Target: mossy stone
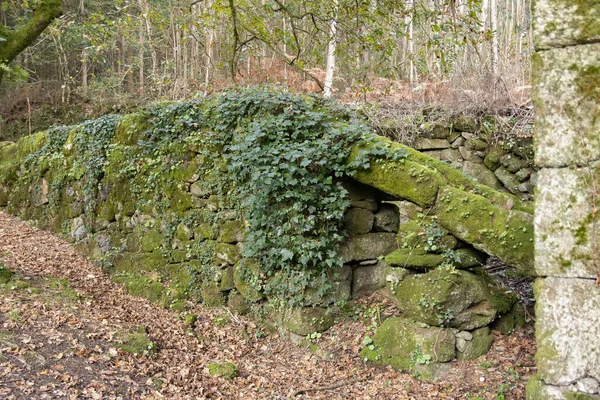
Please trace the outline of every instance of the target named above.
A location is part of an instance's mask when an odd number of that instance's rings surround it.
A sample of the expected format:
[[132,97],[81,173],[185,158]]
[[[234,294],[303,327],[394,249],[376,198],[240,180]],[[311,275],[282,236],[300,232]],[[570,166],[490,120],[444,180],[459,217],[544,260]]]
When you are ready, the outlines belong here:
[[426,327],[409,319],[393,317],[384,321],[372,337],[372,343],[360,351],[361,357],[376,364],[389,365],[400,371],[412,371],[420,361],[418,357],[427,356],[428,362],[441,363],[453,360],[455,356],[455,337],[450,329],[431,327]]
[[481,327],[483,328],[476,329],[472,331],[472,339],[464,342],[465,346],[457,351],[456,356],[459,359],[470,360],[475,359],[488,352],[493,344],[493,337],[488,327]]
[[251,302],[256,302],[261,300],[264,298],[264,294],[257,289],[260,271],[260,265],[255,259],[245,259],[235,265],[234,270],[234,285],[238,292],[246,299]]
[[125,290],[130,294],[136,296],[143,297],[153,302],[157,303],[162,300],[163,294],[163,288],[162,284],[147,276],[141,275],[133,275],[122,278],[113,278],[118,282],[124,283]]
[[205,283],[201,290],[203,302],[206,306],[211,307],[223,307],[226,303],[226,299],[218,284],[214,282],[209,283]]
[[473,117],[465,115],[461,115],[453,119],[452,124],[453,129],[460,132],[468,132],[473,133],[477,131],[477,121]]
[[245,234],[245,226],[243,221],[226,221],[221,224],[219,238],[218,236],[218,241],[224,243],[229,243],[231,244],[245,241],[244,240]]
[[466,139],[465,146],[468,150],[483,151],[488,147],[487,143],[474,137],[473,137]]
[[136,354],[151,355],[149,356],[156,354],[157,350],[156,346],[148,337],[145,333],[138,332],[128,335],[126,339],[119,347],[119,348],[128,353]]
[[317,332],[323,332],[333,326],[334,322],[333,317],[326,308],[318,307],[298,307],[293,310],[285,322],[285,326],[292,332],[299,335],[304,336]]
[[221,282],[220,280],[219,286],[221,291],[228,291],[235,288],[234,279],[234,266],[229,266],[223,270],[222,273]]
[[155,250],[160,248],[165,240],[163,235],[157,230],[150,230],[141,238],[141,242],[142,250],[146,252],[151,252]]
[[501,145],[499,144],[489,149],[484,159],[484,165],[491,171],[495,171],[500,165],[500,159],[505,153]]
[[241,259],[241,255],[239,247],[235,245],[226,243],[216,243],[214,249],[214,254],[217,261],[229,265],[235,265]]
[[194,227],[194,234],[196,239],[201,240],[211,239],[215,239],[217,238],[213,228],[211,224],[207,223],[200,223]]
[[237,369],[236,365],[230,362],[226,362],[222,363],[212,363],[207,366],[210,376],[216,376],[231,380],[237,377]]
[[446,186],[440,193],[437,203],[437,209],[438,223],[458,238],[473,245],[477,249],[499,258],[507,264],[516,268],[525,275],[535,275],[533,264],[533,216],[528,213],[508,209],[496,206],[484,197]]
[[190,314],[185,315],[184,322],[184,326],[191,328],[194,328],[195,324],[198,319],[198,315],[192,313]]
[[113,143],[117,143],[123,145],[137,145],[139,140],[144,132],[146,132],[151,126],[149,120],[149,116],[141,112],[130,114],[124,116],[119,123],[115,131],[115,134],[112,140]]
[[238,293],[231,293],[229,296],[227,305],[232,312],[239,315],[246,315],[250,311],[250,307],[244,296]]
[[370,211],[364,208],[351,208],[346,211],[344,218],[344,226],[348,234],[352,235],[356,235],[365,234],[371,231],[373,227],[374,219],[374,214]]
[[493,321],[498,313],[505,312],[511,308],[515,301],[514,297],[506,296],[504,292],[483,277],[466,271],[452,271],[437,269],[424,274],[409,276],[396,285],[394,295],[398,307],[403,314],[418,321],[434,326],[447,326],[463,330],[471,330],[487,325]]
[[378,257],[387,255],[398,247],[396,240],[396,234],[392,233],[385,233],[370,233],[362,235],[349,236],[341,245],[340,250],[344,262],[355,261],[359,261],[373,259],[377,259]]
[[186,224],[182,223],[179,223],[176,229],[175,237],[180,240],[184,241],[188,241],[194,238],[194,234],[193,230],[189,228]]

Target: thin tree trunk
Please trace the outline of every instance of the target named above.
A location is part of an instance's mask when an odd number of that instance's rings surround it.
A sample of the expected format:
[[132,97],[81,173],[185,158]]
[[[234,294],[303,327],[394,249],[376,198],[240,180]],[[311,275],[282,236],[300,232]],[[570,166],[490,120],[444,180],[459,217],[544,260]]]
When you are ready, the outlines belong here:
[[334,12],[330,22],[330,36],[328,45],[326,67],[326,72],[324,86],[324,90],[323,97],[331,97],[333,93],[333,84],[335,65],[335,54],[337,43],[336,32],[338,0],[334,0]]
[[497,10],[497,5],[496,0],[490,0],[491,22],[491,30],[493,31],[492,46],[492,72],[495,78],[498,74],[498,54],[499,48],[498,50],[499,45],[498,41]]

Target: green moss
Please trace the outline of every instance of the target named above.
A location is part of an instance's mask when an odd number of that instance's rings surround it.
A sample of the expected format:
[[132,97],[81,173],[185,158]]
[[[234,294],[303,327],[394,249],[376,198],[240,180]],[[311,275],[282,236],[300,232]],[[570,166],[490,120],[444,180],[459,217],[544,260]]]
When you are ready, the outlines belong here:
[[371,340],[362,341],[367,346],[361,350],[360,355],[365,359],[377,364],[389,365],[400,371],[413,371],[418,364],[445,362],[451,361],[455,356],[455,337],[449,329],[427,328],[408,319],[393,317],[384,321],[376,331]]
[[228,362],[222,363],[212,363],[207,366],[210,375],[213,376],[223,377],[224,378],[230,380],[234,379],[237,375],[237,368],[234,363]]
[[387,256],[385,258],[386,263],[392,267],[413,268],[435,268],[444,262],[444,256],[437,254],[427,254],[421,249],[400,249],[391,253]]
[[242,242],[244,239],[244,235],[245,227],[243,221],[227,221],[221,224],[220,233],[218,239],[219,242],[228,243],[233,243]]
[[113,143],[117,143],[121,145],[137,145],[143,133],[147,131],[151,126],[149,120],[149,116],[141,112],[130,114],[123,117],[116,129],[115,134],[113,139]]
[[247,314],[250,310],[249,305],[245,298],[241,294],[237,293],[230,293],[227,305],[232,312],[236,314],[243,315]]
[[327,309],[319,307],[300,307],[293,310],[285,322],[285,327],[292,332],[302,336],[305,336],[315,332],[323,332],[333,326],[334,320]]
[[158,303],[163,299],[163,291],[164,289],[161,283],[150,277],[143,275],[129,275],[122,277],[114,277],[113,280],[120,283],[124,283],[125,290],[130,294],[136,296],[143,297],[153,302]]
[[142,250],[146,252],[151,252],[157,249],[159,249],[164,241],[164,237],[159,231],[155,230],[150,230],[142,237],[141,242]]
[[199,317],[195,314],[187,314],[184,319],[184,326],[191,328],[193,328],[198,318]]
[[516,268],[525,275],[535,275],[533,264],[533,218],[530,214],[494,206],[489,200],[482,196],[468,193],[446,186],[440,193],[436,206],[437,206],[438,223],[460,239],[472,244],[479,249],[496,256],[508,264]]
[[156,346],[148,337],[145,333],[138,333],[140,332],[130,334],[119,347],[119,348],[128,353],[137,354],[142,354],[148,356],[152,356],[156,354],[157,350]]
[[256,260],[250,259],[245,259],[235,265],[234,270],[234,285],[238,292],[247,300],[251,302],[256,302],[264,299],[264,294],[260,291],[256,289],[260,286],[259,279],[260,269],[260,265]]
[[[435,171],[427,167],[408,160],[395,161],[381,160],[372,162],[369,170],[359,170],[353,177],[360,182],[377,188],[385,192],[413,202],[422,206],[433,204],[439,187],[443,184],[443,178]],[[353,150],[349,159],[350,162],[356,159],[363,148],[357,146]]]
[[5,284],[12,280],[14,276],[14,275],[13,271],[12,271],[6,267],[4,265],[0,264],[0,284]]
[[232,244],[224,243],[216,243],[214,250],[215,257],[219,262],[230,265],[234,265],[240,261],[241,257],[240,250],[238,246]]
[[203,302],[206,306],[211,307],[223,307],[226,303],[226,299],[223,293],[217,283],[211,282],[213,283],[208,283],[203,286],[201,291],[202,295]]

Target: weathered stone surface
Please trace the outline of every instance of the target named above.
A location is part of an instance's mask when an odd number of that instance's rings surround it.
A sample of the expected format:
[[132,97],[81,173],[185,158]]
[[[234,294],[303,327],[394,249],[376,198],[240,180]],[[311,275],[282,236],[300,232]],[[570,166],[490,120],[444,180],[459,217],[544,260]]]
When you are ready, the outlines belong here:
[[465,115],[461,115],[454,119],[453,124],[453,129],[457,131],[464,132],[476,132],[477,128],[477,124],[476,120],[472,117]]
[[460,151],[455,149],[445,149],[441,151],[440,156],[440,160],[451,162],[462,162],[463,160],[461,156]]
[[528,179],[534,172],[535,171],[531,168],[524,168],[522,169],[521,169],[515,173],[515,177],[520,181],[518,182],[522,182]]
[[234,379],[237,375],[237,369],[236,365],[230,362],[226,362],[222,363],[212,363],[207,366],[210,376],[216,376],[224,378],[230,380]]
[[492,188],[497,189],[502,189],[502,185],[496,177],[485,165],[468,161],[463,162],[462,172],[465,174],[475,179],[478,183],[483,184]]
[[397,207],[393,204],[383,203],[378,211],[375,216],[373,227],[375,231],[392,232],[397,232],[399,224],[399,212]]
[[357,208],[361,208],[366,209],[372,212],[376,212],[378,209],[379,205],[376,201],[372,200],[354,200],[356,201],[352,201],[351,207]]
[[413,147],[418,150],[426,150],[445,149],[450,147],[450,143],[446,140],[442,139],[420,138],[416,139]]
[[520,183],[514,174],[510,173],[507,169],[503,167],[499,167],[494,173],[497,178],[503,183],[501,184],[513,194],[520,194],[519,187]]
[[365,260],[370,259],[377,259],[378,257],[387,255],[397,248],[396,238],[396,234],[392,233],[368,233],[370,234],[358,235],[347,238],[342,244],[340,249],[344,262]]
[[230,293],[227,304],[229,308],[232,312],[236,314],[243,315],[247,314],[250,310],[249,305],[245,298],[241,294],[237,293]]
[[554,0],[539,0],[534,3],[535,21],[533,25],[533,35],[535,47],[539,50],[560,47],[571,46],[576,44],[594,42],[600,41],[600,8],[597,2],[590,1],[590,2],[583,1],[569,2]]
[[511,173],[515,173],[520,169],[528,167],[530,164],[529,162],[518,157],[513,155],[508,162],[506,166],[506,169]]
[[[594,241],[600,240],[600,233],[594,230],[593,212],[594,206],[593,187],[600,187],[600,164],[596,164],[594,168],[576,168],[544,169],[539,172],[539,179],[535,219],[536,229],[535,233],[536,251],[535,265],[537,273],[542,276],[559,276],[596,278],[597,271],[593,261],[596,256],[594,248]],[[596,197],[596,208],[600,207],[600,198]]]
[[536,148],[535,161],[539,167],[561,167],[569,165],[583,165],[600,159],[600,141],[597,136],[600,131],[600,122],[598,104],[600,96],[600,43],[583,46],[556,49],[533,54],[533,82],[534,86],[533,99],[536,111],[535,136]]
[[525,315],[516,303],[509,312],[498,317],[490,326],[491,329],[499,332],[505,335],[509,335],[514,331],[517,326],[523,326],[525,323]]
[[322,332],[328,329],[333,325],[334,321],[333,317],[328,312],[326,308],[316,307],[300,307],[293,310],[290,315],[286,318],[285,325],[291,332],[304,336],[317,332]]
[[190,186],[190,190],[189,190],[191,194],[197,197],[205,198],[209,197],[212,193],[212,191],[209,186],[206,182],[199,181],[192,183]]
[[394,317],[385,320],[372,337],[373,343],[361,350],[360,355],[364,358],[377,364],[389,365],[401,371],[412,371],[417,364],[418,356],[430,356],[429,362],[440,363],[451,361],[455,356],[455,337],[450,329],[437,328],[433,327],[426,328],[408,319]]
[[234,270],[234,284],[236,289],[243,297],[249,301],[254,302],[262,300],[265,297],[263,293],[257,289],[260,271],[260,265],[255,259],[245,259],[235,265]]
[[488,278],[465,271],[452,272],[439,269],[423,274],[410,276],[399,282],[394,293],[398,308],[406,316],[433,326],[448,326],[463,330],[472,330],[486,325],[493,321],[497,314],[508,311],[515,302],[514,296],[508,296],[499,288],[494,286]]
[[464,345],[462,349],[458,349],[456,356],[459,359],[463,359],[470,360],[475,359],[488,352],[493,342],[493,336],[488,327],[483,327],[472,331],[472,340],[465,340]]
[[481,151],[486,149],[487,147],[487,143],[474,137],[473,137],[466,140],[465,145],[466,149],[470,150]]
[[218,239],[219,242],[228,243],[235,243],[242,242],[245,237],[245,227],[243,221],[227,221],[221,224],[220,233]]
[[384,287],[386,283],[386,267],[385,263],[381,262],[371,266],[363,266],[355,269],[353,275],[352,294],[352,298],[355,299],[362,297],[367,296]]
[[479,156],[472,150],[470,150],[463,146],[461,146],[458,148],[462,158],[466,161],[468,161],[477,164],[483,164],[483,159]]
[[538,373],[530,377],[526,388],[527,394],[526,400],[600,400],[600,396],[597,395],[585,394],[581,391],[577,392],[577,385],[561,386],[556,386],[545,384]]
[[214,253],[215,257],[218,262],[230,265],[235,265],[241,258],[240,250],[238,246],[232,244],[224,243],[217,243],[214,249]]
[[480,250],[493,255],[527,275],[534,275],[533,258],[533,216],[527,213],[494,206],[490,201],[481,196],[465,192],[446,186],[440,193],[437,204],[438,222],[455,236]]
[[346,211],[344,218],[344,225],[348,234],[353,235],[361,235],[370,232],[373,227],[374,219],[374,214],[370,211],[364,208],[351,208]]
[[544,279],[538,279],[534,287],[536,298],[536,341],[538,347],[536,357],[538,372],[540,376],[546,384],[559,385],[567,385],[587,376],[600,381],[600,347],[597,342],[600,337],[600,288],[594,284],[594,279],[569,279],[548,277]]

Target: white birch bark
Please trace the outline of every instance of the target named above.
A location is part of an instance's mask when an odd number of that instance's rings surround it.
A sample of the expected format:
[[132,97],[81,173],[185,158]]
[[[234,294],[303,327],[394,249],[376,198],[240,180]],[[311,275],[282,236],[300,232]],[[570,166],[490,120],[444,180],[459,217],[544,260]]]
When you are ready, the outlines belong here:
[[337,21],[336,20],[337,16],[338,0],[334,0],[334,14],[330,22],[330,37],[328,45],[326,65],[326,72],[324,86],[324,91],[323,96],[327,98],[332,96],[333,92],[333,84],[335,65],[335,54],[337,43],[336,33],[337,25],[336,27]]

